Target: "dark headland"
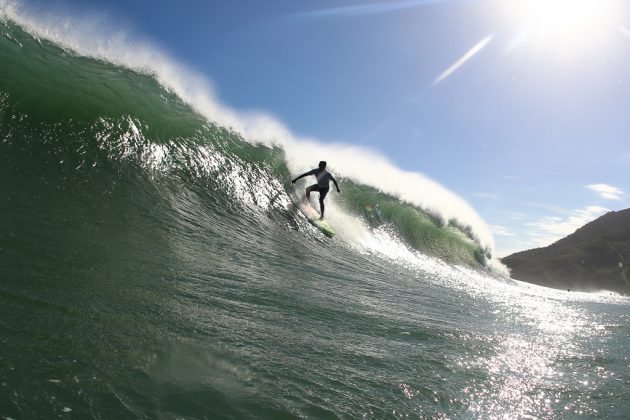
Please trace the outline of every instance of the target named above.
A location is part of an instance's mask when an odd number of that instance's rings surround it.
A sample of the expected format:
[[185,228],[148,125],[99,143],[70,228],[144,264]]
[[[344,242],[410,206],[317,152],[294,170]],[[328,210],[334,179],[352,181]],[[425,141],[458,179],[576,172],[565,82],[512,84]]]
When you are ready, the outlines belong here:
[[501,260],[510,268],[512,278],[548,287],[584,291],[610,290],[630,296],[630,209],[610,212],[576,230],[574,233],[546,247],[515,253]]

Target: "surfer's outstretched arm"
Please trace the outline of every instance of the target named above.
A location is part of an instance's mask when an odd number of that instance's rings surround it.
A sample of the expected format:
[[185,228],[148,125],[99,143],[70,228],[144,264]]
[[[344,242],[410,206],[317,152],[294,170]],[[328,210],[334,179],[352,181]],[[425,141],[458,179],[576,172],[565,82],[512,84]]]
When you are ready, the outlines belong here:
[[292,180],[292,183],[295,184],[297,180],[298,180],[309,175],[313,174],[313,172],[312,170],[303,174]]

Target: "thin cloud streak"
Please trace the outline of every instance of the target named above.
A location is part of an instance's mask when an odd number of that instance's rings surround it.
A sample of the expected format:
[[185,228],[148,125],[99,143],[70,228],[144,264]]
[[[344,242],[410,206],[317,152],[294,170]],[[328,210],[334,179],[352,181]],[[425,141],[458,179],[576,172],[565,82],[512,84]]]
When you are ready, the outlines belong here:
[[546,246],[574,232],[579,228],[608,212],[608,209],[600,206],[589,206],[585,208],[573,210],[567,215],[563,217],[555,216],[545,216],[532,223],[525,224],[530,228],[529,236],[532,238],[532,244],[538,246]]
[[516,236],[516,233],[515,233],[508,228],[500,225],[490,225],[489,227],[492,233],[497,236]]
[[609,200],[620,200],[624,194],[622,190],[616,187],[601,183],[599,184],[591,184],[584,187],[594,191],[599,194],[603,198]]
[[[509,228],[499,225],[489,225],[491,231],[503,245],[497,247],[497,255],[502,257],[523,250],[545,247],[573,233],[581,227],[610,211],[608,208],[592,205],[582,208],[567,210],[547,209],[557,214],[538,217],[531,221],[526,221],[530,218],[524,214],[517,214],[510,219],[518,221],[518,227],[511,224]],[[516,236],[510,236],[512,232]]]
[[320,17],[351,17],[390,12],[405,9],[425,6],[448,1],[446,0],[406,0],[408,1],[389,2],[385,2],[332,8],[299,13],[294,16],[315,18]]
[[434,86],[440,83],[450,76],[467,62],[471,59],[487,46],[491,41],[495,35],[488,35],[474,46],[453,64],[435,79],[432,84]]

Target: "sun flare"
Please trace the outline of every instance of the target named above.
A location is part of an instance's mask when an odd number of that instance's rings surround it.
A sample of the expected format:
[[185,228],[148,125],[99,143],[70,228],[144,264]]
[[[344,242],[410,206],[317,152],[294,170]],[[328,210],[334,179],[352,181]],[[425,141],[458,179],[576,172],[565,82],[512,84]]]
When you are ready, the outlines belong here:
[[502,3],[505,8],[506,17],[510,26],[515,27],[521,34],[526,33],[527,37],[521,37],[533,42],[537,46],[546,45],[551,52],[560,48],[564,51],[581,51],[606,41],[610,35],[615,33],[619,26],[619,17],[623,11],[623,2],[614,0],[509,0]]
[[552,27],[557,30],[562,31],[572,31],[580,30],[594,23],[593,18],[600,14],[603,8],[597,1],[593,0],[514,0],[514,6],[521,15],[532,21]]

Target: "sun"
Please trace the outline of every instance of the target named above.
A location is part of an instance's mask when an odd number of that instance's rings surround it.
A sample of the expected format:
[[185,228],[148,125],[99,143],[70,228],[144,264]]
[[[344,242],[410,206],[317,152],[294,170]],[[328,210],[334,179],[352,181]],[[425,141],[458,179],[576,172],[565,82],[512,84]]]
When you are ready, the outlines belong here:
[[624,2],[616,0],[503,0],[501,4],[504,12],[504,17],[509,25],[521,33],[522,41],[526,40],[538,47],[544,47],[551,52],[560,49],[565,52],[582,52],[604,42],[613,34],[618,33],[620,16],[623,16]]
[[546,26],[556,31],[565,32],[575,32],[583,29],[596,23],[592,18],[597,18],[605,7],[600,0],[558,0],[512,0],[513,6],[519,14],[527,20]]

